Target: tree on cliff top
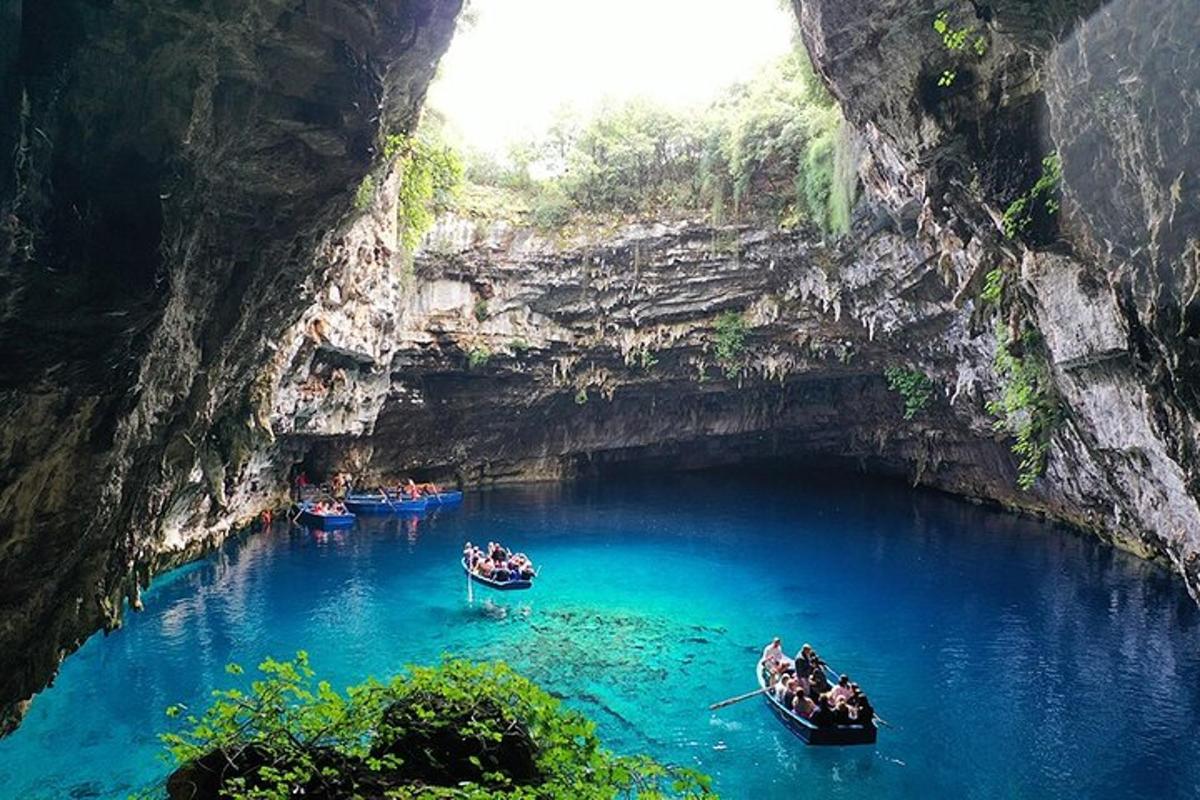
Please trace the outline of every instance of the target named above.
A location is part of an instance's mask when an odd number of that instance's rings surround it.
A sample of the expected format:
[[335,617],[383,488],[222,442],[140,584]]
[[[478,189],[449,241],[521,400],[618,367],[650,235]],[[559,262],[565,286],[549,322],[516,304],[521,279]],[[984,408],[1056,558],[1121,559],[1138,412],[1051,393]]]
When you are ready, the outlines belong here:
[[467,154],[467,180],[477,191],[467,197],[479,198],[492,189],[489,202],[459,209],[485,217],[494,215],[498,206],[516,207],[541,227],[559,228],[575,217],[710,215],[714,223],[741,221],[793,225],[808,224],[838,233],[847,230],[857,187],[856,166],[839,109],[815,76],[801,49],[767,67],[753,80],[733,86],[711,106],[683,113],[638,100],[607,106],[590,118],[565,114],[541,136],[513,147],[504,161],[476,152]]

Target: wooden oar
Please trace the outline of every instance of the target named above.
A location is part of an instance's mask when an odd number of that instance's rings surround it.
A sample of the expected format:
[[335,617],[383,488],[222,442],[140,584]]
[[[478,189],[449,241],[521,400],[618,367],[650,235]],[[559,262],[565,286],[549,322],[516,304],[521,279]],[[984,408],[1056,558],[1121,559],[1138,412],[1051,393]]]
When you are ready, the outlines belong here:
[[763,693],[768,690],[765,686],[748,693],[715,703],[709,706],[709,710],[714,710],[728,706],[742,701]]

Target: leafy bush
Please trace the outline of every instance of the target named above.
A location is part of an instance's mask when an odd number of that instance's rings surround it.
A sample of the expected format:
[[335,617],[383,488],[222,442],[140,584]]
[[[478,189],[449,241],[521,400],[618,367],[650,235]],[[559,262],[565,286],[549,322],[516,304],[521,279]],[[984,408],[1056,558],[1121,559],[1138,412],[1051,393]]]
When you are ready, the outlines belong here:
[[742,373],[745,362],[747,327],[743,316],[735,312],[726,312],[716,321],[715,352],[716,357],[727,379],[734,380]]
[[480,298],[475,303],[473,307],[473,315],[476,320],[481,323],[487,319],[489,315],[489,306],[487,298]]
[[1004,274],[1001,269],[997,268],[990,271],[986,274],[984,286],[980,293],[980,298],[983,303],[995,304],[1000,302],[1002,298],[1004,285]]
[[904,401],[904,419],[910,420],[927,407],[933,393],[934,385],[930,378],[922,371],[914,368],[888,367],[884,373],[890,389],[900,394]]
[[[180,767],[167,782],[172,797],[225,798],[232,800],[288,800],[293,797],[496,798],[650,798],[711,796],[709,778],[691,770],[667,768],[646,757],[615,756],[601,746],[592,723],[501,663],[476,664],[448,659],[435,668],[416,667],[386,683],[369,680],[338,693],[327,681],[317,681],[305,652],[290,661],[265,660],[258,668],[262,675],[248,689],[216,690],[211,706],[197,715],[178,705],[168,709],[169,717],[183,717],[186,728],[160,737]],[[241,668],[231,664],[227,671],[239,676]]]
[[1018,486],[1025,490],[1030,489],[1045,470],[1051,437],[1060,419],[1060,411],[1048,365],[1035,351],[1040,343],[1039,333],[1032,329],[1025,330],[1020,337],[1019,347],[1015,347],[1006,326],[999,322],[996,329],[997,349],[993,363],[1002,384],[1001,398],[987,404],[987,411],[997,418],[995,430],[1011,434],[1015,439],[1012,450],[1019,460]]
[[474,369],[486,366],[492,355],[491,351],[487,348],[482,346],[477,346],[468,351],[467,355],[468,359],[468,368]]
[[[1043,158],[1041,175],[1031,189],[1014,200],[1007,208],[1003,216],[1002,225],[1005,236],[1011,239],[1020,236],[1027,236],[1038,228],[1045,228],[1060,211],[1062,171],[1061,157],[1055,152]],[[1038,239],[1043,237],[1033,236]]]
[[[932,25],[934,31],[938,34],[945,49],[951,53],[970,52],[981,58],[986,54],[988,46],[985,36],[978,33],[976,28],[970,25],[959,28],[954,27],[950,21],[949,12],[942,11],[934,19]],[[951,86],[957,78],[957,71],[953,69],[946,69],[940,74],[937,85],[943,88]]]
[[415,248],[433,223],[437,214],[449,209],[463,180],[464,168],[462,161],[455,151],[431,133],[415,136],[389,135],[384,142],[384,160],[400,159],[400,174],[397,212],[403,246],[410,250]]
[[369,208],[373,200],[376,189],[376,185],[374,177],[369,173],[362,180],[357,188],[354,200],[354,205],[357,210],[364,211]]

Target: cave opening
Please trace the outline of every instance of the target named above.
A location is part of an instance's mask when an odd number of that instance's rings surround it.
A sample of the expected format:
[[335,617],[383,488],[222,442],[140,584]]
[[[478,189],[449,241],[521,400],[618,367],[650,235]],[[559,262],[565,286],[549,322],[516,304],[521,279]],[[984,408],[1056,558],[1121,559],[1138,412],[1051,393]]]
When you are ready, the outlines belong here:
[[[341,796],[389,782],[497,798],[511,791],[505,771],[537,795],[568,797],[580,778],[564,749],[539,763],[530,741],[605,745],[662,762],[582,762],[587,784],[637,773],[626,795],[679,791],[675,763],[707,771],[724,797],[790,797],[797,790],[878,797],[1043,796],[1115,798],[1132,786],[1169,799],[1200,787],[1200,744],[1185,735],[1200,706],[1200,573],[1197,441],[1196,103],[1197,19],[1184,0],[1151,0],[1158,14],[1119,0],[910,3],[521,0],[153,2],[138,0],[0,1],[0,20],[28,24],[20,54],[0,51],[0,68],[24,70],[32,102],[4,80],[0,148],[17,162],[0,180],[0,250],[17,268],[0,272],[0,730],[12,728],[44,686],[23,727],[0,741],[0,796],[119,797],[132,791],[216,797],[254,773],[283,795]],[[873,698],[837,712],[788,683],[768,690],[771,636],[812,644]],[[509,664],[546,693],[506,670],[453,661],[379,685],[358,682],[450,654]],[[854,727],[873,748],[808,750],[823,731]],[[1113,714],[1113,687],[1142,683],[1149,665],[1161,667],[1134,707]],[[164,731],[178,761],[175,773],[152,756]],[[414,710],[428,738],[391,738]],[[248,726],[235,721],[265,692],[267,708]],[[461,748],[462,721],[489,741]]]

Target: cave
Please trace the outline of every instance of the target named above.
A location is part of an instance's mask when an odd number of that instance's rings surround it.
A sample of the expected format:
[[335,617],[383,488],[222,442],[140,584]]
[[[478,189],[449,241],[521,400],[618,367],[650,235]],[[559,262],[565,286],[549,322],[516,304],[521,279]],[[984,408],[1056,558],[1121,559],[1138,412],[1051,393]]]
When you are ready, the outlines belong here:
[[[916,3],[755,0],[744,9],[549,3],[502,9],[478,0],[193,0],[0,0],[0,732],[0,796],[183,796],[190,781],[224,792],[205,770],[262,777],[265,734],[231,760],[221,746],[179,751],[175,776],[133,765],[161,725],[146,705],[198,701],[221,683],[220,660],[241,660],[232,685],[264,658],[306,652],[267,680],[306,682],[308,650],[330,663],[337,688],[451,652],[476,661],[507,660],[563,702],[563,710],[521,683],[522,720],[487,704],[489,725],[595,725],[617,756],[648,752],[644,791],[695,764],[724,796],[782,796],[791,781],[822,793],[850,774],[861,794],[1112,796],[1100,762],[1133,772],[1147,795],[1193,796],[1200,754],[1177,715],[1200,711],[1200,418],[1196,324],[1200,279],[1199,20],[1189,0],[1083,0]],[[836,749],[833,780],[806,753],[824,736],[770,697],[697,716],[664,687],[680,672],[732,696],[751,674],[739,662],[781,633],[788,648],[800,637],[870,688],[872,749]],[[372,729],[287,750],[305,793],[381,792],[378,764],[349,743],[376,741],[396,714],[360,707]],[[963,720],[917,703],[912,649],[930,658],[934,693],[978,692],[989,669],[1013,704],[971,696],[987,725],[1042,748],[963,746],[978,782],[940,763]],[[1148,664],[1168,664],[1165,694],[1114,723],[1133,754],[1114,754],[1097,698]],[[499,538],[530,555],[503,568],[535,587],[501,592],[469,547]],[[559,792],[572,758],[541,758],[522,732],[521,780]],[[468,687],[414,672],[391,690],[429,691],[448,719]],[[78,725],[79,769],[44,746],[91,700]],[[491,759],[489,746],[437,735],[437,747]],[[483,786],[491,773],[454,755],[462,780]],[[781,761],[749,771],[744,754],[779,749]],[[1009,683],[1008,671],[1033,671],[1043,694]],[[653,706],[680,719],[678,731],[644,712]],[[553,659],[585,665],[568,681]],[[346,774],[322,785],[321,767]]]

